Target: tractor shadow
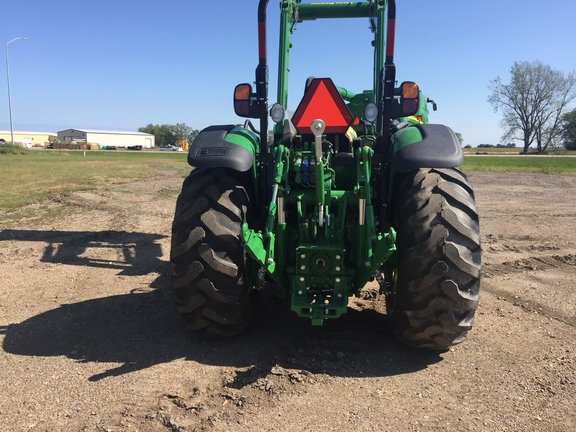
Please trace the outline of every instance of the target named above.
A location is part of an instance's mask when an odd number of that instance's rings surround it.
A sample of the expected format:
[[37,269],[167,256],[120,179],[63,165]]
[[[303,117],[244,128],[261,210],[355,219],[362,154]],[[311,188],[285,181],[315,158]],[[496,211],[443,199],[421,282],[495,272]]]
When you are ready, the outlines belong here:
[[[100,231],[64,231],[22,230],[8,229],[0,232],[0,241],[19,241],[36,242],[45,244],[44,249],[39,259],[42,262],[102,268],[115,269],[119,271],[118,275],[128,276],[133,275],[144,275],[157,270],[159,266],[163,266],[161,245],[159,241],[166,238],[166,235],[112,230]],[[101,256],[104,250],[108,251],[115,250],[116,259],[111,259],[109,255]]]
[[[440,353],[417,350],[403,346],[392,338],[385,316],[371,310],[351,311],[339,321],[329,321],[322,327],[313,327],[305,320],[291,315],[286,304],[270,306],[258,316],[251,330],[245,334],[231,339],[207,338],[188,332],[174,310],[173,300],[169,292],[159,289],[145,292],[134,291],[129,294],[101,298],[70,304],[65,304],[32,317],[20,323],[9,325],[0,331],[5,334],[3,348],[8,353],[26,356],[65,356],[78,362],[117,363],[121,365],[88,378],[91,382],[125,374],[182,358],[207,365],[238,368],[235,379],[229,386],[235,388],[241,388],[267,376],[274,367],[345,377],[393,376],[422,370],[442,360]],[[168,276],[164,275],[159,282],[168,284]]]
[[407,347],[394,339],[388,317],[374,308],[366,308],[362,310],[349,308],[347,313],[338,319],[326,320],[321,327],[312,326],[309,319],[297,317],[295,313],[291,312],[289,302],[279,293],[269,294],[263,298],[263,305],[251,331],[232,342],[240,359],[246,359],[241,363],[246,363],[245,369],[237,372],[234,380],[227,387],[241,388],[269,375],[273,369],[278,367],[331,376],[346,377],[382,377],[406,374],[425,369],[431,365],[442,361],[442,351],[429,351]]
[[[92,381],[118,376],[182,358],[207,365],[237,368],[236,375],[228,387],[241,388],[267,376],[275,367],[346,377],[394,376],[421,370],[442,360],[441,352],[422,351],[406,347],[394,340],[386,315],[372,309],[352,310],[338,320],[327,320],[322,327],[312,327],[307,319],[300,318],[290,311],[289,302],[272,286],[262,296],[260,310],[249,332],[234,338],[208,338],[187,331],[176,312],[170,289],[168,262],[162,260],[160,240],[165,236],[111,231],[99,233],[67,232],[17,232],[0,232],[0,240],[36,240],[46,242],[45,251],[40,260],[71,265],[116,268],[119,275],[141,275],[154,271],[160,274],[146,289],[135,288],[128,294],[116,295],[63,305],[34,316],[22,322],[1,327],[0,332],[4,337],[2,348],[8,353],[25,356],[63,356],[82,363],[116,363],[120,365],[87,378]],[[108,247],[116,245],[122,258],[114,262],[98,259],[98,244]]]

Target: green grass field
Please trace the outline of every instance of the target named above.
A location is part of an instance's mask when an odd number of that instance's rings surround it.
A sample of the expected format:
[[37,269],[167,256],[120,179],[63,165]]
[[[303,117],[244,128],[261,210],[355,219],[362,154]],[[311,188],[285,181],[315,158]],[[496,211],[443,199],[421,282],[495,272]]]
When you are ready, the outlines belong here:
[[117,184],[156,175],[159,169],[172,169],[181,170],[183,177],[190,169],[186,161],[186,153],[149,151],[133,152],[109,151],[87,151],[85,157],[82,151],[31,150],[15,154],[0,154],[0,209],[8,210],[43,201],[53,196],[64,195],[73,191],[112,187]]
[[[186,162],[186,153],[179,153],[151,151],[132,152],[112,151],[87,151],[85,157],[82,151],[33,150],[15,152],[0,153],[0,210],[9,210],[44,201],[52,197],[68,194],[73,191],[112,187],[116,184],[153,176],[163,169],[181,170],[183,178],[190,170]],[[460,167],[465,171],[496,171],[529,172],[570,175],[576,175],[576,157],[556,157],[505,155],[474,156],[465,156],[464,164]]]
[[514,156],[465,156],[464,164],[460,168],[464,171],[489,171],[512,172],[528,172],[552,174],[576,175],[576,157],[562,156],[522,156],[516,155]]

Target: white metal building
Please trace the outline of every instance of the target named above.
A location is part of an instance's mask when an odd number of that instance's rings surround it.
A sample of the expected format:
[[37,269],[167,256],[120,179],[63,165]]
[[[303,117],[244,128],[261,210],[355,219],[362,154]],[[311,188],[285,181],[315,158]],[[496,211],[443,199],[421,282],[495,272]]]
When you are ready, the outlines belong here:
[[131,146],[141,146],[144,148],[151,148],[155,146],[155,139],[154,135],[140,132],[118,131],[92,130],[88,129],[67,129],[57,133],[59,142],[70,142],[74,141],[79,143],[83,142],[87,144],[98,145],[101,147],[108,146],[114,146],[123,148]]

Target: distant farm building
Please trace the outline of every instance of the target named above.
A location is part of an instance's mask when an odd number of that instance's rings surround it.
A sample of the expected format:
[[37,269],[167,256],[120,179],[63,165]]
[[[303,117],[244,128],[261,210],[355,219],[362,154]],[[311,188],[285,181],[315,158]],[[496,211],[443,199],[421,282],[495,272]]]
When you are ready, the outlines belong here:
[[151,148],[155,146],[155,139],[154,135],[140,132],[116,131],[81,129],[68,129],[57,132],[57,137],[60,142],[84,144],[94,147],[98,146],[101,148],[112,147],[123,148],[134,147]]
[[[17,131],[13,131],[14,139],[15,144],[30,148],[31,147],[42,147],[46,145],[55,141],[57,137],[57,134],[49,132],[35,132]],[[3,140],[3,142],[10,143],[12,138],[10,131],[0,131],[0,141]]]

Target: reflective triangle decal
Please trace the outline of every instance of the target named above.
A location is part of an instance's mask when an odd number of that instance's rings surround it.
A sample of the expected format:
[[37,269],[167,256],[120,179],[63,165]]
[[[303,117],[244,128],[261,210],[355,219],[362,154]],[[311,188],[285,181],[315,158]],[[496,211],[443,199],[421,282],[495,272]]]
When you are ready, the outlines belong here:
[[336,133],[341,134],[345,133],[353,121],[353,117],[333,82],[330,78],[321,78],[312,80],[303,98],[293,116],[292,121],[300,134],[311,134],[310,125],[314,119],[322,119],[326,125],[325,134]]

